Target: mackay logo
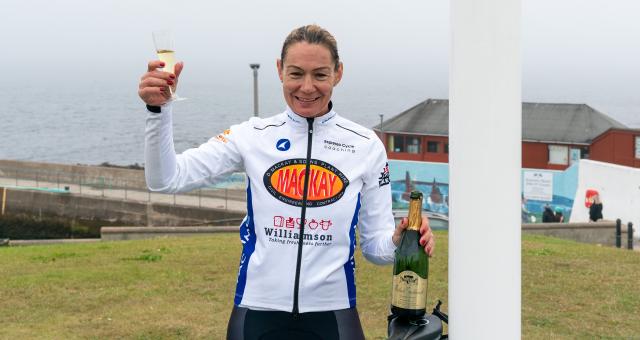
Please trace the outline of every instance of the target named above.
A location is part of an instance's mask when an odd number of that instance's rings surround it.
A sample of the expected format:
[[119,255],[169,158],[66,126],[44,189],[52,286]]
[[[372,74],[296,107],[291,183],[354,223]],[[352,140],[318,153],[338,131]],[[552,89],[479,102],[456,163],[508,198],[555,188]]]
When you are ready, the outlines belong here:
[[[263,180],[265,186],[274,197],[283,202],[295,206],[302,206],[303,195],[304,191],[304,184],[306,176],[306,159],[289,159],[277,163],[272,166],[265,172]],[[345,175],[332,165],[323,161],[311,159],[310,164],[307,199],[307,207],[318,207],[328,205],[333,203],[340,199],[349,183]]]

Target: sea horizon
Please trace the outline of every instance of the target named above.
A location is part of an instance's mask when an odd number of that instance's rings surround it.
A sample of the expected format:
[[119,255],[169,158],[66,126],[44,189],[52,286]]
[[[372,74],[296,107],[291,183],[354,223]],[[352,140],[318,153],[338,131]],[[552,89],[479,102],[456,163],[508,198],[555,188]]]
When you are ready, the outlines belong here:
[[[51,92],[49,88],[24,85],[1,89],[0,98],[6,104],[0,115],[4,145],[0,150],[0,159],[91,165],[109,164],[123,166],[144,164],[143,146],[146,109],[136,93],[137,84],[132,79],[125,87],[98,83],[82,87],[60,87]],[[178,93],[189,100],[174,103],[174,137],[176,152],[180,153],[189,148],[196,147],[232,125],[253,117],[253,94],[251,81],[215,85],[195,82],[181,84]],[[385,83],[370,83],[365,87],[349,82],[334,89],[333,99],[334,109],[342,116],[370,129],[380,122],[380,113],[387,120],[427,99],[447,99],[447,89],[422,88],[405,84],[390,88]],[[605,98],[562,100],[561,96],[550,98],[533,93],[522,100],[528,102],[579,103],[586,104],[632,128],[640,128],[640,116],[634,112],[640,103],[630,102],[625,98]],[[286,107],[279,84],[268,78],[263,81],[259,91],[260,116],[266,117],[281,113]]]

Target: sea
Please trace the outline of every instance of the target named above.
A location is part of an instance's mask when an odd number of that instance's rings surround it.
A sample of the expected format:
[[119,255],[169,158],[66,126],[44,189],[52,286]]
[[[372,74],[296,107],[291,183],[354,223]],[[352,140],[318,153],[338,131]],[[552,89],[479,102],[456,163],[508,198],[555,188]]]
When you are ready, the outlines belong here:
[[[137,80],[120,84],[96,81],[73,85],[41,86],[37,83],[0,87],[0,159],[20,160],[72,164],[98,165],[106,162],[115,165],[144,165],[143,149],[145,121],[145,107],[137,95]],[[181,84],[177,94],[188,99],[174,104],[174,138],[176,151],[181,152],[189,148],[196,147],[230,126],[253,117],[253,87],[250,81],[238,82],[218,82],[217,86],[206,82]],[[345,117],[369,128],[404,111],[429,98],[447,98],[447,87],[436,89],[408,84],[395,84],[390,87],[388,83],[371,81],[364,84],[346,83],[336,88],[332,97],[335,110]],[[267,82],[259,87],[259,114],[266,117],[283,111],[285,107],[280,85],[276,82]],[[597,109],[632,127],[640,127],[640,119],[631,103],[608,103],[604,100]]]

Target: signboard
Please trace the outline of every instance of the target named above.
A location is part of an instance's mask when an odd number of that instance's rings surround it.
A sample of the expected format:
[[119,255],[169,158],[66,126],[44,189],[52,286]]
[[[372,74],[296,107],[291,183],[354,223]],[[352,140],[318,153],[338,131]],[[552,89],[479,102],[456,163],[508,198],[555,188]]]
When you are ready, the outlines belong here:
[[524,171],[524,183],[523,192],[524,198],[532,200],[548,201],[549,202],[553,200],[553,176],[551,172],[531,171]]

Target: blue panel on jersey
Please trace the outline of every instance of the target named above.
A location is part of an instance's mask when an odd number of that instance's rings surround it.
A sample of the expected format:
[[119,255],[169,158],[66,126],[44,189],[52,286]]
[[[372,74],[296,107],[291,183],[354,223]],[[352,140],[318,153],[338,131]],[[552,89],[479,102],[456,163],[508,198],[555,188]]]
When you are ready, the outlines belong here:
[[250,181],[248,178],[247,189],[247,215],[240,227],[240,238],[243,245],[243,249],[240,261],[235,297],[234,301],[235,305],[239,305],[241,303],[246,284],[247,274],[247,269],[250,258],[255,249],[256,237],[252,204]]
[[355,230],[358,220],[358,216],[361,205],[360,204],[360,194],[358,194],[358,198],[353,218],[351,224],[349,233],[350,243],[350,250],[348,259],[344,266],[345,275],[347,284],[348,295],[349,299],[350,307],[356,307],[356,298],[355,275],[355,260],[354,255],[356,243]]

